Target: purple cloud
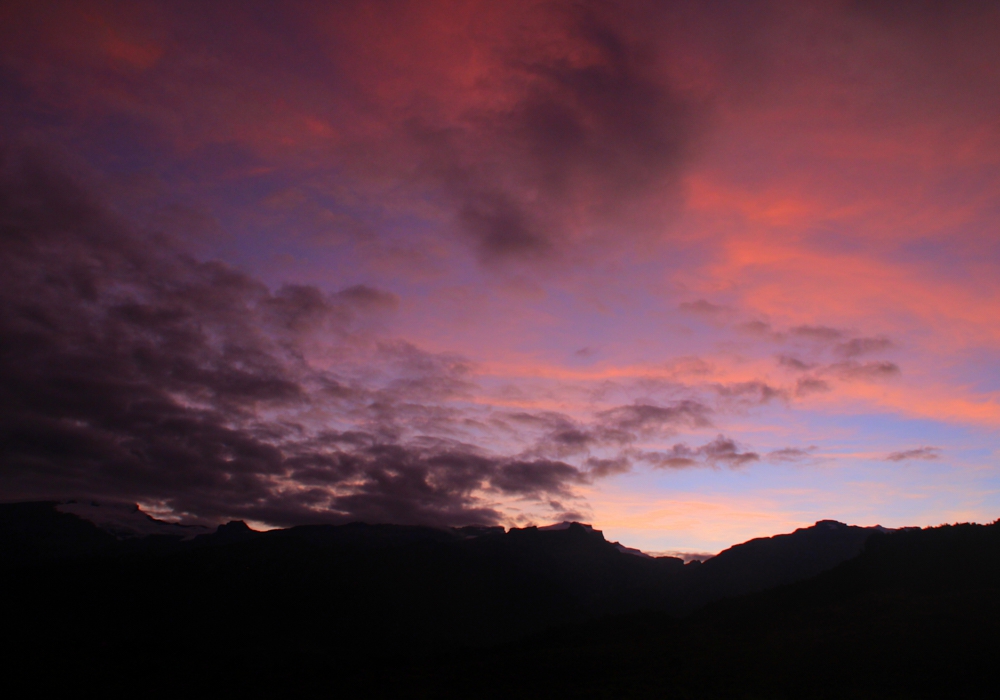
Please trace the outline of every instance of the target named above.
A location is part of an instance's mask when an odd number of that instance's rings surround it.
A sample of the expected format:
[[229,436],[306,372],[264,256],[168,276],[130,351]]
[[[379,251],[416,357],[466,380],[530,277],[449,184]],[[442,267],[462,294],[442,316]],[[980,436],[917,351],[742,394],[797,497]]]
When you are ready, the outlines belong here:
[[[395,296],[360,284],[330,295],[306,285],[286,285],[273,292],[254,278],[220,263],[197,261],[162,240],[133,232],[66,178],[36,158],[9,151],[0,155],[0,215],[5,223],[0,239],[0,332],[5,340],[0,362],[2,489],[8,498],[73,497],[154,501],[207,518],[246,518],[281,524],[358,519],[449,524],[498,521],[502,515],[486,502],[491,494],[545,499],[589,478],[582,470],[555,459],[498,457],[451,440],[420,438],[420,431],[445,433],[455,414],[435,401],[462,393],[468,369],[461,358],[423,352],[409,343],[383,343],[367,354],[367,373],[379,367],[386,377],[376,383],[310,365],[301,341],[312,333],[325,333],[333,339],[350,337],[355,318],[395,308]],[[359,426],[349,431],[318,430],[306,418],[314,411]],[[564,430],[553,438],[571,444],[574,437]]]
[[897,462],[911,460],[935,460],[940,458],[941,454],[941,449],[936,447],[926,446],[920,447],[891,453],[884,458],[888,461]]

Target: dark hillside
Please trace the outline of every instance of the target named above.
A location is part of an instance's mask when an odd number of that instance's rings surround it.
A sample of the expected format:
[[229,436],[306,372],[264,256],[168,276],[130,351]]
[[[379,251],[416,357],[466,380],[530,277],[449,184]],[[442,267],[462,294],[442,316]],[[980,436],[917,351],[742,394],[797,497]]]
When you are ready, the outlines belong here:
[[[556,529],[449,529],[359,524],[305,526],[257,534],[238,521],[201,535],[114,536],[49,504],[0,506],[5,588],[0,610],[6,622],[9,673],[63,688],[83,684],[140,683],[148,695],[175,695],[207,682],[215,693],[420,697],[926,697],[976,697],[993,659],[1000,606],[1000,537],[997,526],[961,526],[887,533],[825,521],[793,533],[739,544],[701,565],[627,554],[590,527],[571,523]],[[683,619],[668,613],[703,608]]]
[[[458,697],[470,693],[479,697],[582,697],[605,698],[993,698],[997,696],[996,664],[1000,645],[1000,524],[987,526],[961,525],[874,535],[862,555],[810,580],[712,604],[689,618],[679,620],[659,614],[636,614],[565,627],[471,663],[464,673],[457,673],[459,666],[444,664],[433,672],[412,670],[416,678],[453,679],[448,692],[433,697]],[[506,685],[485,686],[477,680],[496,666],[513,670]]]

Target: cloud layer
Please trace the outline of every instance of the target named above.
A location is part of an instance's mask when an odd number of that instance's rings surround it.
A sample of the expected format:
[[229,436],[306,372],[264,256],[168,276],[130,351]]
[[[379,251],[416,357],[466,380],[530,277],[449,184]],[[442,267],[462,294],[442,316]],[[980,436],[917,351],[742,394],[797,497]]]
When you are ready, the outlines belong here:
[[[431,424],[441,407],[426,403],[462,390],[463,366],[452,358],[428,355],[408,345],[382,346],[370,359],[396,371],[390,381],[366,384],[317,367],[308,357],[310,339],[320,335],[343,353],[357,352],[352,326],[358,317],[396,306],[392,294],[356,285],[329,296],[310,286],[287,285],[272,293],[255,279],[222,264],[197,262],[161,239],[140,236],[89,199],[77,186],[35,158],[7,151],[0,165],[0,216],[3,223],[0,331],[6,340],[2,357],[4,493],[11,497],[84,495],[143,499],[202,517],[241,516],[274,523],[353,519],[423,523],[496,522],[502,516],[481,494],[538,498],[562,494],[586,478],[580,470],[557,460],[496,458],[468,445],[431,439],[405,441],[406,428]],[[341,431],[317,429],[313,412],[340,414],[363,429]]]
[[[692,398],[661,404],[639,402],[598,411],[585,423],[560,413],[492,412],[494,425],[523,437],[525,449],[501,455],[457,438],[473,433],[490,438],[484,417],[455,403],[477,392],[467,363],[457,356],[427,353],[409,343],[365,334],[365,317],[392,312],[400,304],[394,294],[357,284],[329,294],[309,285],[284,285],[273,292],[254,278],[219,262],[198,262],[164,238],[135,232],[38,155],[8,149],[0,165],[0,216],[3,222],[0,332],[7,338],[1,364],[4,490],[10,497],[89,497],[135,499],[178,513],[207,518],[242,517],[270,523],[357,520],[447,524],[503,521],[502,499],[525,499],[559,509],[577,486],[633,468],[636,444],[711,426],[712,407]],[[677,443],[669,455],[643,453],[637,458],[657,466],[742,465],[759,459],[722,436],[696,449]]]
[[[995,230],[1000,134],[996,128],[1000,19],[996,3],[916,3],[901,12],[890,3],[766,0],[731,5],[459,0],[266,4],[33,0],[0,8],[0,129],[11,146],[3,155],[2,486],[10,497],[105,495],[207,518],[243,517],[280,523],[357,518],[436,523],[529,522],[570,513],[622,523],[681,489],[671,508],[701,519],[703,495],[746,490],[747,504],[723,508],[732,534],[764,512],[791,525],[835,516],[889,523],[867,492],[890,493],[897,525],[994,515],[992,464],[999,422],[1000,278]],[[54,161],[25,156],[25,143]]]

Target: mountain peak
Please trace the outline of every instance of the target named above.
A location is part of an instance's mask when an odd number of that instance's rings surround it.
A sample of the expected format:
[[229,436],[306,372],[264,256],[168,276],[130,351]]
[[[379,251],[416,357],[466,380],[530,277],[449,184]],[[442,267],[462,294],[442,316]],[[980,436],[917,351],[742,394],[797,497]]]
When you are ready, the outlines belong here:
[[559,523],[546,526],[542,526],[537,528],[540,531],[554,531],[567,530],[574,526],[580,527],[590,532],[601,533],[601,531],[594,529],[592,525],[575,521],[563,521]]
[[93,524],[120,539],[130,539],[141,538],[152,535],[165,535],[189,539],[208,532],[208,528],[200,525],[191,525],[159,520],[142,511],[138,504],[123,502],[100,502],[84,499],[61,502],[55,506],[56,511],[74,515]]
[[226,544],[236,542],[240,542],[258,535],[258,531],[251,529],[243,520],[234,520],[227,523],[219,525],[214,533],[207,536],[208,540],[218,544]]
[[817,521],[813,527],[820,529],[836,530],[849,527],[847,524],[836,520],[825,519]]

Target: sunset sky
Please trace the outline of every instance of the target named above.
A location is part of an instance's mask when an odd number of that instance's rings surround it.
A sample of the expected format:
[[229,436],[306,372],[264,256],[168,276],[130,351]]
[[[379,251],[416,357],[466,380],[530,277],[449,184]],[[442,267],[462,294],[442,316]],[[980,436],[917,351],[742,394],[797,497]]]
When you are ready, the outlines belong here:
[[78,497],[133,502],[160,518],[218,522],[239,518],[259,527],[356,520],[439,525],[590,522],[612,540],[653,552],[707,552],[829,518],[860,525],[917,526],[1000,518],[1000,5],[994,2],[409,2],[25,2],[0,4],[0,495],[5,500]]

